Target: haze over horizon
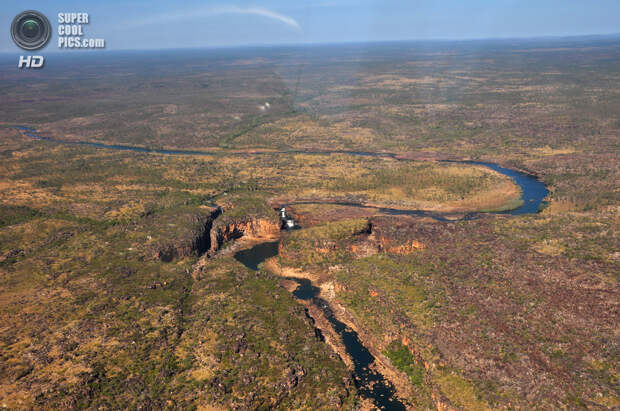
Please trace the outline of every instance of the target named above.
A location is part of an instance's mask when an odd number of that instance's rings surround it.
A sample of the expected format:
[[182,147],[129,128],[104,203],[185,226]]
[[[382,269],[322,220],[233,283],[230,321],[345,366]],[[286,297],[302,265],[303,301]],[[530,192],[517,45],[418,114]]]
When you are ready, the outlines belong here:
[[4,2],[0,23],[7,28],[6,35],[0,38],[0,52],[20,51],[12,42],[8,29],[14,16],[23,10],[34,9],[46,14],[54,27],[54,35],[45,52],[56,52],[57,12],[89,12],[91,21],[85,28],[84,38],[105,38],[107,50],[231,47],[249,45],[271,45],[423,40],[462,40],[557,37],[618,34],[620,30],[617,17],[620,13],[620,2],[602,0],[597,2],[548,0],[539,2],[506,0],[476,0],[465,3],[456,0],[435,1],[423,0],[412,4],[394,0],[379,1],[369,0],[332,0],[315,2],[305,1],[292,4],[281,0],[221,2],[191,0],[186,2],[147,1],[143,0],[132,1],[110,0],[104,4],[91,0],[68,0],[55,4],[42,0],[25,1],[9,0]]

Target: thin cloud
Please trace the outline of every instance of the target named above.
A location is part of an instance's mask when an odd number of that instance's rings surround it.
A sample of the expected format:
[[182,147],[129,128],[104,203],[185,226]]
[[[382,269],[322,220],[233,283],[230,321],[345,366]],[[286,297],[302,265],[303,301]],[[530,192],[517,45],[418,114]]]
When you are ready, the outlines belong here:
[[233,14],[245,14],[256,15],[274,19],[294,28],[301,30],[301,27],[297,21],[293,18],[270,10],[262,8],[242,8],[232,6],[234,7],[225,7],[218,11],[222,14],[230,13]]
[[277,21],[297,30],[301,30],[301,26],[294,18],[265,8],[255,7],[223,6],[212,7],[187,10],[187,12],[175,13],[170,13],[151,16],[147,16],[142,20],[138,22],[134,22],[132,26],[141,25],[145,25],[158,24],[173,21],[185,20],[189,18],[195,18],[208,17],[225,14],[230,14],[253,15],[263,17]]

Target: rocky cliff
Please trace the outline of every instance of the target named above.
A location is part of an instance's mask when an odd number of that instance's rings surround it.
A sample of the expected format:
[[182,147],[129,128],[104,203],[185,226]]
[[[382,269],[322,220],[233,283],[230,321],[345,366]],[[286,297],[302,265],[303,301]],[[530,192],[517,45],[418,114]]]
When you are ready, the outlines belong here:
[[200,210],[195,212],[177,216],[178,220],[175,225],[181,225],[180,230],[185,231],[184,235],[177,236],[174,241],[165,238],[158,242],[155,248],[154,255],[155,258],[165,262],[169,262],[178,258],[182,258],[192,256],[200,256],[211,249],[211,233],[214,222],[221,213],[221,208],[206,210]]
[[252,219],[224,223],[216,222],[210,232],[210,237],[208,255],[215,255],[222,245],[230,241],[243,237],[265,237],[277,235],[280,230],[280,226],[276,220],[264,218]]

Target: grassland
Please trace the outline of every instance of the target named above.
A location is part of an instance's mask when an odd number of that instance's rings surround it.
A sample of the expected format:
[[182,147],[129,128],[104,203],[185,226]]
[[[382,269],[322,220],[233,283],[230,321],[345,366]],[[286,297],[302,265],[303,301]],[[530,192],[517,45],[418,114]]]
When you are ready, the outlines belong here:
[[[550,204],[541,214],[515,217],[490,216],[474,221],[447,223],[374,216],[374,211],[335,206],[296,206],[309,227],[283,239],[280,265],[313,273],[332,304],[343,309],[365,343],[410,386],[411,402],[422,408],[443,405],[465,408],[611,408],[619,406],[618,376],[619,224],[620,43],[616,40],[575,39],[525,42],[415,43],[221,51],[197,54],[94,55],[69,79],[70,58],[61,57],[38,72],[20,73],[1,57],[0,149],[0,402],[14,408],[163,408],[184,407],[314,409],[355,408],[359,403],[346,366],[317,337],[302,309],[267,271],[250,272],[231,258],[201,259],[216,204],[224,208],[219,224],[274,217],[272,204],[311,198],[455,213],[505,207],[518,201],[518,188],[508,179],[481,167],[335,154],[226,154],[246,150],[338,150],[388,152],[411,158],[486,160],[537,173],[551,190]],[[210,150],[212,155],[170,156],[65,145],[26,138],[12,126],[33,126],[52,138],[147,147]]]
[[198,259],[209,247],[209,228],[213,221],[216,203],[225,210],[216,223],[223,225],[255,219],[275,220],[276,215],[269,205],[270,199],[317,193],[318,198],[335,198],[347,194],[340,184],[362,186],[364,178],[372,181],[354,194],[361,200],[390,201],[380,183],[402,172],[418,176],[410,182],[402,179],[389,182],[391,188],[402,186],[411,195],[397,199],[413,206],[427,195],[431,184],[446,197],[466,204],[470,197],[513,183],[490,172],[460,166],[409,164],[379,158],[363,159],[348,155],[171,156],[107,150],[29,140],[15,130],[6,130],[2,137],[2,186],[0,190],[0,281],[2,361],[2,402],[16,408],[145,407],[191,406],[305,408],[352,407],[357,399],[345,365],[316,336],[302,309],[267,273],[251,274],[233,259],[220,258],[196,265]]
[[223,258],[195,266],[209,239],[208,227],[213,217],[213,194],[228,190],[221,203],[227,208],[226,219],[274,217],[263,196],[245,188],[230,187],[219,182],[229,170],[222,161],[222,175],[208,177],[218,159],[152,156],[26,141],[13,133],[2,137],[3,150],[0,243],[0,353],[0,398],[9,408],[135,408],[212,407],[227,408],[257,406],[285,409],[295,408],[330,409],[338,405],[350,408],[356,400],[346,367],[318,338],[300,306],[267,273],[252,273],[232,259]]
[[351,315],[356,326],[366,331],[366,342],[385,354],[394,366],[409,376],[417,405],[425,408],[434,404],[433,395],[446,397],[448,404],[469,409],[540,406],[573,408],[584,405],[598,407],[617,406],[619,399],[616,385],[618,362],[615,330],[616,316],[614,296],[619,290],[613,218],[601,219],[595,231],[586,218],[552,222],[554,218],[533,216],[524,219],[490,218],[477,221],[441,224],[399,218],[375,217],[370,219],[344,220],[315,226],[293,234],[284,241],[279,264],[300,268],[317,281],[333,305],[342,307]]

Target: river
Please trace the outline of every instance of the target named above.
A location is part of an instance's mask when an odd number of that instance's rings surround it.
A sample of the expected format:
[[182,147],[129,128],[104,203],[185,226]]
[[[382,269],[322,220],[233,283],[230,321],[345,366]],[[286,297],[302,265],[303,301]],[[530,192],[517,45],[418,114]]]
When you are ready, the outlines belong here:
[[[375,359],[368,349],[362,344],[357,333],[336,318],[327,302],[319,297],[320,289],[312,285],[311,280],[289,277],[288,280],[294,281],[299,285],[292,294],[298,299],[311,301],[315,306],[322,310],[325,317],[330,323],[335,332],[340,336],[348,354],[354,365],[355,384],[360,395],[373,401],[378,408],[388,410],[403,410],[407,408],[397,399],[394,386],[372,367]],[[250,269],[257,270],[260,263],[278,254],[279,241],[261,243],[249,249],[240,251],[235,254],[236,259]]]
[[[14,128],[20,131],[26,136],[34,139],[63,144],[89,146],[97,148],[148,153],[174,155],[232,155],[239,156],[273,154],[296,154],[315,155],[346,154],[367,157],[381,157],[398,158],[395,153],[381,153],[362,151],[328,150],[319,150],[307,151],[299,150],[277,151],[248,151],[242,152],[200,151],[156,149],[123,145],[113,145],[83,141],[75,141],[52,138],[40,135],[36,129],[24,126],[15,126]],[[458,163],[480,165],[487,167],[511,178],[521,188],[523,204],[515,209],[496,212],[494,213],[517,215],[537,213],[544,204],[544,199],[549,193],[544,183],[534,176],[518,171],[502,167],[494,163],[474,161],[448,161]],[[377,209],[381,214],[400,215],[427,216],[442,221],[454,221],[439,214],[421,210],[403,210],[391,208],[381,208],[366,206],[358,203],[338,202],[334,204]],[[477,213],[469,213],[462,219],[469,220],[477,217]],[[321,202],[305,202],[301,201],[290,204],[308,204]]]
[[[394,386],[372,367],[375,359],[367,348],[362,344],[357,333],[336,318],[326,301],[319,297],[319,289],[306,279],[288,278],[297,282],[298,286],[293,293],[296,298],[310,301],[321,310],[337,334],[341,337],[347,352],[353,361],[356,386],[361,396],[372,400],[378,408],[388,410],[406,410],[405,405],[396,397]],[[249,152],[239,153],[153,149],[120,145],[110,145],[98,143],[62,140],[41,136],[36,129],[22,126],[16,127],[27,137],[58,143],[90,146],[98,148],[175,155],[212,155],[216,154],[243,155],[274,154],[305,154],[309,155],[328,154],[348,154],[352,155],[396,158],[396,154],[356,151],[311,151]],[[457,162],[485,166],[511,178],[521,188],[523,204],[512,210],[493,212],[499,214],[522,215],[538,212],[549,192],[544,184],[535,177],[518,171],[502,167],[493,163],[470,161],[459,161]],[[272,241],[259,244],[249,249],[237,252],[234,257],[248,268],[255,270],[267,259],[278,255],[279,241]],[[405,210],[367,206],[358,203],[338,202],[328,202],[334,204],[375,209],[382,214],[430,217],[440,221],[454,221],[442,214],[421,210]],[[482,213],[469,213],[459,220],[470,220],[478,217]],[[300,202],[290,204],[303,204],[322,203],[316,201]]]

